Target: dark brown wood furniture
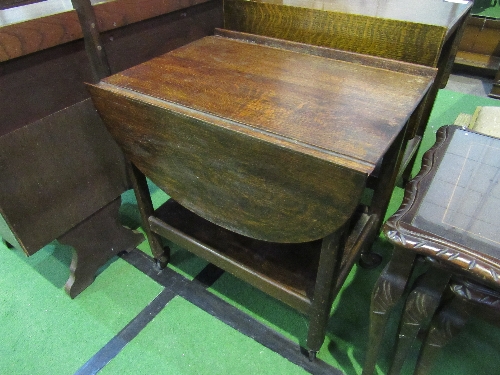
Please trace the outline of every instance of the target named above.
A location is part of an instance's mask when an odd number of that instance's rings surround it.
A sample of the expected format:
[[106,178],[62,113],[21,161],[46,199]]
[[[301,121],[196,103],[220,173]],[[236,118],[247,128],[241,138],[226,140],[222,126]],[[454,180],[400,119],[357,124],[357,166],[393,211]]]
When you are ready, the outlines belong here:
[[[131,249],[144,238],[121,226],[117,219],[121,192],[131,187],[126,175],[124,159],[119,148],[110,136],[90,101],[84,82],[93,81],[91,72],[103,74],[96,59],[106,52],[110,62],[110,70],[119,71],[209,34],[222,22],[222,5],[216,1],[194,0],[167,2],[160,0],[143,0],[139,8],[136,2],[121,0],[100,2],[91,8],[78,6],[91,1],[72,0],[79,12],[72,9],[69,2],[50,1],[25,6],[26,12],[15,9],[3,11],[0,21],[0,135],[0,180],[3,187],[0,192],[0,234],[8,243],[30,255],[55,239],[73,246],[75,251],[65,289],[73,298],[94,279],[96,270],[118,252]],[[81,39],[83,34],[87,36],[85,53]],[[77,13],[83,18],[81,26]],[[93,33],[84,32],[92,27]]]
[[455,61],[459,69],[473,73],[489,77],[493,77],[500,67],[500,19],[496,18],[490,18],[471,14],[464,30],[463,36],[460,42]]
[[91,101],[88,99],[0,137],[0,172],[2,187],[0,191],[0,236],[9,244],[31,255],[54,240],[73,246],[75,251],[70,269],[71,273],[65,288],[72,299],[92,282],[98,269],[119,252],[132,249],[143,241],[143,236],[121,226],[118,219],[121,194],[130,187],[127,177],[122,153],[105,128]]
[[425,0],[414,2],[403,0],[324,0],[320,1],[296,0],[224,0],[224,27],[227,29],[327,47],[398,60],[438,68],[438,74],[419,115],[415,117],[407,135],[407,144],[401,172],[406,181],[409,177],[416,153],[430,115],[438,90],[446,85],[458,47],[465,23],[472,5],[472,1],[467,4],[459,4],[445,1]]
[[[377,233],[394,183],[405,126],[432,83],[435,70],[425,67],[253,35],[218,30],[215,36],[207,37],[89,86],[93,100],[110,132],[122,148],[135,173],[135,187],[146,233],[156,258],[163,267],[168,261],[168,250],[161,248],[159,234],[306,314],[310,321],[307,345],[312,359],[322,344],[332,301],[362,249],[370,246]],[[358,210],[368,177],[383,158],[372,202],[366,210]],[[144,175],[173,198],[153,213]]]
[[[457,126],[445,126],[438,131],[436,144],[424,155],[421,172],[407,186],[402,206],[384,225],[384,233],[395,246],[393,255],[376,284],[372,296],[368,351],[363,374],[372,374],[376,361],[379,347],[391,310],[403,294],[417,258],[425,258],[431,265],[430,270],[422,275],[407,299],[398,337],[398,344],[390,374],[398,374],[410,347],[424,323],[434,315],[452,275],[451,289],[458,298],[451,305],[460,306],[459,300],[467,299],[478,305],[485,305],[498,314],[499,310],[493,305],[499,303],[500,277],[500,233],[497,228],[500,209],[500,139],[491,137]],[[435,320],[423,348],[415,373],[422,374],[427,372],[438,348],[444,345],[451,333],[464,323],[464,317],[446,307]],[[490,297],[486,298],[476,297],[480,295]]]
[[[438,310],[432,317],[421,347],[415,373],[417,375],[429,374],[432,370],[434,365],[439,358],[440,350],[453,338],[458,334],[468,321],[469,316],[474,316],[485,320],[489,323],[498,327],[500,322],[500,292],[496,289],[489,288],[479,283],[473,282],[463,278],[453,277],[447,286]],[[412,340],[405,340],[409,342],[399,346],[396,356],[399,360],[397,366],[393,366],[394,370],[403,365],[407,350],[406,346],[410,344]],[[414,338],[412,330],[417,330],[412,326],[415,319],[411,318],[402,321],[404,328],[410,327],[410,338]],[[414,326],[418,328],[423,326],[422,319],[428,319],[429,313],[420,317]],[[429,295],[420,293],[414,296],[414,300],[425,298]],[[428,306],[429,311],[435,310],[433,300]],[[495,367],[490,371],[479,371],[477,372],[493,373],[497,371]],[[430,290],[435,293],[436,288]]]
[[[121,226],[118,220],[121,193],[131,187],[126,175],[124,159],[120,150],[107,131],[89,99],[84,84],[92,79],[87,58],[78,39],[83,35],[75,10],[54,9],[46,2],[49,13],[35,19],[14,19],[7,17],[0,19],[0,90],[2,98],[0,105],[0,171],[2,186],[0,190],[0,235],[6,243],[31,255],[54,240],[73,246],[74,253],[65,289],[71,297],[75,297],[93,281],[98,269],[119,252],[133,249],[144,237]],[[218,6],[210,5],[207,9],[195,10],[185,9],[184,17],[173,15],[121,29],[105,36],[105,48],[110,54],[111,65],[115,71],[131,66],[197,38],[212,33],[214,25],[221,16]],[[186,7],[188,2],[161,4],[156,0],[146,3],[159,6],[146,7],[138,12],[135,5],[120,0],[98,4],[95,8],[98,14],[97,24],[108,30]],[[166,31],[169,36],[158,37]]]
[[[81,39],[83,35],[76,11],[69,6],[67,2],[50,0],[52,1],[44,1],[37,5],[36,11],[31,10],[24,12],[11,12],[0,19],[0,62],[3,62]],[[180,0],[175,2],[160,0],[142,0],[139,7],[136,1],[122,0],[106,0],[94,2],[92,8],[96,15],[98,28],[101,33],[112,31],[118,29],[130,28],[132,24],[163,16],[166,14],[180,10],[187,11],[189,18],[191,12],[189,8],[204,3],[208,3],[212,0]],[[151,36],[139,29],[135,32],[147,38],[147,42],[151,44]],[[219,12],[209,15],[217,20],[220,16]],[[155,23],[146,27],[149,29],[158,27]],[[113,39],[124,34],[121,32],[116,32]],[[111,41],[108,37],[106,41],[109,47]],[[16,0],[7,0],[7,2],[16,2]],[[205,21],[199,18],[198,23]],[[155,32],[162,33],[163,29]]]
[[[118,216],[120,205],[120,195],[130,186],[122,153],[105,128],[90,99],[86,99],[5,134],[3,125],[0,134],[0,172],[3,188],[0,194],[0,234],[7,245],[24,251],[27,256],[32,255],[46,245],[55,240],[72,247],[74,251],[70,269],[70,275],[65,285],[66,292],[73,298],[91,284],[100,267],[121,251],[130,251],[143,240],[143,236],[121,226]],[[90,23],[94,22],[93,35],[86,33],[86,48],[100,41],[95,24],[96,20],[89,0],[72,0],[82,19],[82,25],[85,30],[91,29]],[[103,70],[95,69],[99,62],[89,50],[91,69],[97,82]],[[16,99],[15,93],[9,92],[5,94],[7,106]],[[3,120],[11,127],[16,125],[8,113]],[[105,52],[101,47],[99,56],[106,66]],[[29,102],[36,102],[29,92]],[[23,112],[20,118],[26,118]],[[12,49],[4,48],[4,52]]]

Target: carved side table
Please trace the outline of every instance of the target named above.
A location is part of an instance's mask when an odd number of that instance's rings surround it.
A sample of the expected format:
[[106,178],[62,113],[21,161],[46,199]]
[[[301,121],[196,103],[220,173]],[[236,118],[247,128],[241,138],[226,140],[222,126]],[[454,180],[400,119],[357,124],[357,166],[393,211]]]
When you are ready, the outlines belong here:
[[[417,257],[421,256],[431,263],[430,271],[423,274],[408,297],[401,322],[397,348],[390,374],[398,374],[407,352],[423,323],[434,315],[446,288],[463,299],[464,289],[472,302],[487,305],[493,300],[497,300],[500,287],[500,232],[497,227],[500,214],[500,139],[491,137],[456,126],[445,126],[438,131],[436,144],[424,156],[421,172],[408,184],[402,206],[385,224],[384,231],[387,237],[395,246],[393,255],[376,284],[372,296],[369,346],[363,374],[373,374],[381,339],[391,310],[403,294]],[[426,373],[434,350],[428,345],[424,345],[416,370],[418,374]],[[444,343],[442,330],[441,338],[430,338],[436,342],[434,347],[440,347]],[[475,295],[489,295],[489,299],[471,298]],[[453,318],[456,326],[460,326],[459,319]]]

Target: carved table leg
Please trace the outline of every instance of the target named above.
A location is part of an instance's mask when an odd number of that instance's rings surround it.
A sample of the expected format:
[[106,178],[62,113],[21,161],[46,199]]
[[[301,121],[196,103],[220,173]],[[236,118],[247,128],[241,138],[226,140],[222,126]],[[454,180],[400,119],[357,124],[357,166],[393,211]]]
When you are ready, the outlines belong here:
[[443,293],[449,281],[451,275],[443,270],[431,267],[428,272],[421,276],[413,289],[407,298],[403,315],[400,324],[395,354],[389,373],[391,375],[399,375],[402,367],[409,351],[416,338],[421,327],[431,319],[438,307]]
[[433,318],[426,337],[424,340],[415,369],[414,375],[425,375],[429,373],[439,354],[441,349],[455,336],[459,333],[466,323],[470,314],[471,305],[454,296],[451,301],[443,306],[443,307]]
[[309,353],[309,358],[311,361],[315,359],[316,355],[324,341],[326,329],[333,297],[333,291],[335,287],[335,277],[338,273],[338,269],[340,262],[341,251],[339,251],[341,236],[341,229],[323,239],[322,244],[319,263],[314,292],[311,308],[307,342]]
[[416,254],[407,250],[398,248],[394,248],[393,254],[389,262],[382,272],[374,287],[371,304],[369,337],[367,354],[362,374],[367,375],[373,374],[385,329],[390,313],[403,294],[405,290],[415,262]]
[[166,267],[170,259],[170,249],[162,247],[161,237],[152,231],[149,222],[149,217],[154,214],[154,210],[149,191],[146,178],[143,173],[138,170],[132,163],[127,163],[128,167],[129,175],[131,179],[141,217],[143,230],[145,231],[151,250],[159,268],[162,269]]
[[118,213],[122,199],[118,198],[79,224],[64,235],[58,238],[59,242],[73,247],[75,251],[73,257],[70,268],[70,276],[65,285],[66,291],[73,299],[82,291],[93,282],[98,269],[114,256],[123,251],[130,251],[144,240],[142,234],[136,233],[124,227],[119,222]]

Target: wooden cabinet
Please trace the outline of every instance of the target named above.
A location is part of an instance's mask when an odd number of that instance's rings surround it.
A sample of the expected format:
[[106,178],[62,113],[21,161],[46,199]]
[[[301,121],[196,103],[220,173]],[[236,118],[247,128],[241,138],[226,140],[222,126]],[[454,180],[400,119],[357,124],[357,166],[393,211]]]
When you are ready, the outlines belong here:
[[[118,219],[120,196],[130,185],[126,175],[123,155],[105,128],[90,100],[84,82],[92,82],[89,60],[81,40],[82,31],[75,12],[57,0],[34,5],[41,14],[34,18],[32,12],[17,12],[13,9],[3,12],[0,21],[0,149],[0,236],[10,245],[30,255],[56,239],[73,247],[75,251],[66,289],[73,298],[93,281],[98,268],[119,252],[133,248],[144,238],[121,226]],[[101,34],[112,70],[119,71],[211,33],[222,21],[220,4],[212,1],[183,1],[175,3],[152,0],[140,9],[133,3],[119,0],[100,3],[95,8],[100,29],[109,31]],[[31,15],[33,19],[21,18]]]

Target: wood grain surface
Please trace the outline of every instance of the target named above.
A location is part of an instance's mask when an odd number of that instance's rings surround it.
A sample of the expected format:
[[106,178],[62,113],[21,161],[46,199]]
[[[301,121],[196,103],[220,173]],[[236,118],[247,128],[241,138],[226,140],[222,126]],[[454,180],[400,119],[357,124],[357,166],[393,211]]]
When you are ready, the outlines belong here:
[[[75,40],[84,37],[75,10],[65,10],[60,13],[56,12],[39,18],[31,19],[21,19],[17,22],[0,27],[0,62],[15,58]],[[116,0],[101,3],[94,6],[98,25],[100,31],[107,31],[188,7],[206,2],[209,0],[180,0],[175,2],[160,0]]]
[[356,207],[366,179],[366,174],[347,169],[258,138],[226,128],[223,121],[197,113],[142,100],[141,95],[127,95],[122,92],[113,92],[99,84],[90,88],[94,102],[112,135],[118,142],[129,159],[158,186],[184,206],[204,218],[234,232],[257,239],[278,242],[304,242],[321,238],[336,229],[348,219]]
[[378,18],[373,16],[346,12],[334,9],[326,10],[265,2],[233,0],[225,0],[224,5],[224,27],[228,29],[278,38],[361,53],[430,66],[436,66],[442,45],[448,32],[448,28],[444,26],[387,18]]
[[[420,93],[424,93],[430,82],[429,77],[411,73],[399,72],[328,58],[324,58],[215,36],[201,39],[155,59],[105,79],[106,83],[142,94],[246,125],[247,131],[282,139],[286,143],[295,143],[291,147],[300,147],[301,151],[369,174],[405,123],[421,99]],[[246,126],[238,126],[241,133]],[[355,132],[350,126],[356,124]]]
[[274,41],[261,37],[260,43],[245,41],[243,35],[236,33],[240,39],[217,36],[207,37],[105,79],[90,89],[95,104],[111,133],[131,161],[156,184],[182,205],[208,220],[233,231],[254,238],[278,242],[303,242],[322,238],[336,230],[348,220],[357,206],[367,178],[398,135],[431,83],[435,70],[428,68],[406,71],[393,71],[364,64],[292,51],[288,42],[280,48],[263,45]]

